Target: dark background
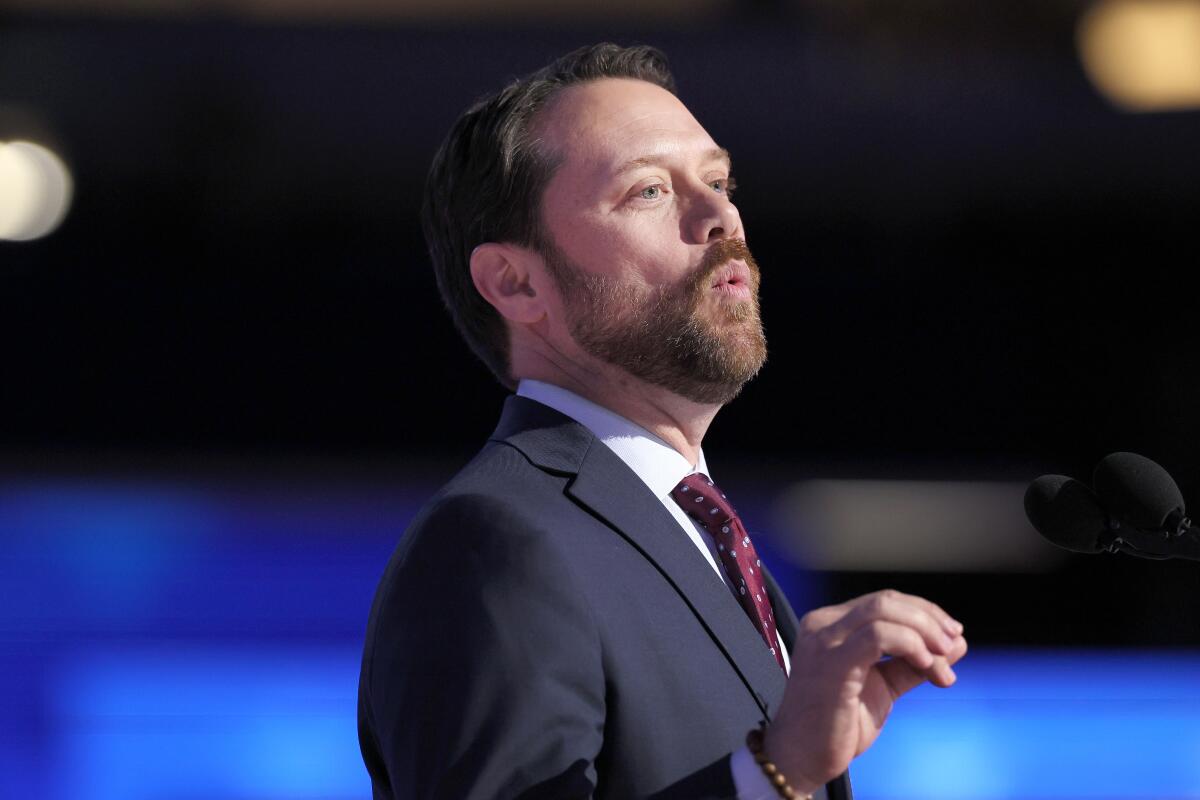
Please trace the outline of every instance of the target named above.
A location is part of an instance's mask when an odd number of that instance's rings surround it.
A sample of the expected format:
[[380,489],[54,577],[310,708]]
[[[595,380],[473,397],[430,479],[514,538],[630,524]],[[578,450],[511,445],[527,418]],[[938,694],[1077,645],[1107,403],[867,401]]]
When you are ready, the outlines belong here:
[[[440,306],[416,217],[426,168],[445,130],[473,99],[577,46],[605,39],[656,44],[670,55],[683,100],[734,158],[739,204],[762,274],[769,363],[709,431],[705,456],[799,611],[890,585],[935,599],[965,623],[972,649],[951,692],[922,687],[903,699],[879,743],[854,764],[862,800],[1200,797],[1196,758],[1200,564],[1056,553],[1027,528],[1011,534],[1028,558],[958,571],[927,557],[925,571],[823,571],[799,557],[777,508],[805,480],[867,479],[924,489],[978,481],[1018,501],[1021,486],[1044,472],[1086,477],[1103,454],[1126,449],[1159,460],[1200,503],[1200,466],[1194,456],[1200,404],[1191,282],[1200,195],[1200,112],[1123,113],[1090,84],[1076,51],[1076,24],[1091,3],[844,0],[511,0],[24,0],[0,0],[0,141],[35,139],[60,152],[74,173],[75,201],[61,228],[40,241],[0,243],[0,796],[116,800],[364,797],[369,788],[354,736],[358,661],[372,592],[389,554],[419,505],[476,450],[494,425],[504,393],[466,350]],[[941,532],[985,545],[1002,508],[979,508],[980,525]]]
[[[63,152],[76,177],[76,202],[60,231],[36,243],[0,243],[0,455],[9,474],[304,474],[345,468],[383,476],[412,475],[429,488],[474,451],[493,426],[503,392],[460,343],[437,298],[417,220],[424,171],[444,131],[472,99],[576,46],[601,39],[658,44],[670,56],[684,101],[734,158],[740,208],[764,276],[764,313],[772,352],[766,370],[718,420],[704,444],[731,484],[831,477],[1029,480],[1046,471],[1086,477],[1096,460],[1114,449],[1141,452],[1165,464],[1191,498],[1200,480],[1194,453],[1200,387],[1190,361],[1198,341],[1189,290],[1200,192],[1200,116],[1193,112],[1128,115],[1115,110],[1088,84],[1072,40],[1079,5],[917,4],[904,13],[881,5],[750,3],[688,21],[468,22],[263,20],[216,14],[116,17],[0,11],[0,139],[38,136]],[[889,584],[934,596],[972,624],[973,641],[1024,644],[1195,645],[1200,624],[1194,566],[1072,556],[1050,574],[839,574],[823,576],[823,596],[838,599]]]

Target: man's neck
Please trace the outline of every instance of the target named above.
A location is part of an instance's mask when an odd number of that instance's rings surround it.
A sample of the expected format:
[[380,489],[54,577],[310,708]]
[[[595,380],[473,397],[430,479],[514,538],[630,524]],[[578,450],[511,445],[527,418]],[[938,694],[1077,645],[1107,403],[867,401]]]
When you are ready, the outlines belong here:
[[703,437],[720,408],[720,404],[698,404],[660,387],[651,385],[606,365],[602,371],[585,374],[575,374],[555,369],[552,374],[542,374],[536,370],[530,370],[518,377],[537,380],[566,389],[638,425],[658,437],[682,455],[693,465],[697,462]]

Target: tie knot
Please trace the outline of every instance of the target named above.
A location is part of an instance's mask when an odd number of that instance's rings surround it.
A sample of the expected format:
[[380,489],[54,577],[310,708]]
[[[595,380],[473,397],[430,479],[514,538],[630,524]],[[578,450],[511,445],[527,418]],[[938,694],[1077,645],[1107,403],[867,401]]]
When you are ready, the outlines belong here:
[[737,515],[721,490],[703,473],[693,473],[685,478],[672,492],[672,496],[688,515],[700,522],[704,527],[710,530],[724,525]]

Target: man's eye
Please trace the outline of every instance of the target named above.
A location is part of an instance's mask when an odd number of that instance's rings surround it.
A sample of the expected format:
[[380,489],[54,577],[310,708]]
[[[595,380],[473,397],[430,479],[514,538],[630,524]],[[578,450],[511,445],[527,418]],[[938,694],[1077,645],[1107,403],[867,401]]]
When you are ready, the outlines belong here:
[[732,177],[714,180],[709,184],[712,189],[717,192],[732,197],[736,185],[735,180]]
[[655,185],[647,186],[640,191],[639,195],[642,199],[649,200],[656,200],[661,196],[662,186],[657,184]]

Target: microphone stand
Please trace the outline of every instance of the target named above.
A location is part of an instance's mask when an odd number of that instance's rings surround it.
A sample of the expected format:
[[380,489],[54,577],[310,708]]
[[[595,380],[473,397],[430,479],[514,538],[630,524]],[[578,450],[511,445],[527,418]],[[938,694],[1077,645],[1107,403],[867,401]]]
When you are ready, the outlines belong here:
[[1146,530],[1124,525],[1116,517],[1109,516],[1106,540],[1100,542],[1101,549],[1111,553],[1122,552],[1139,557],[1154,560],[1163,560],[1176,557],[1200,561],[1200,529],[1180,510],[1169,515],[1160,529]]

